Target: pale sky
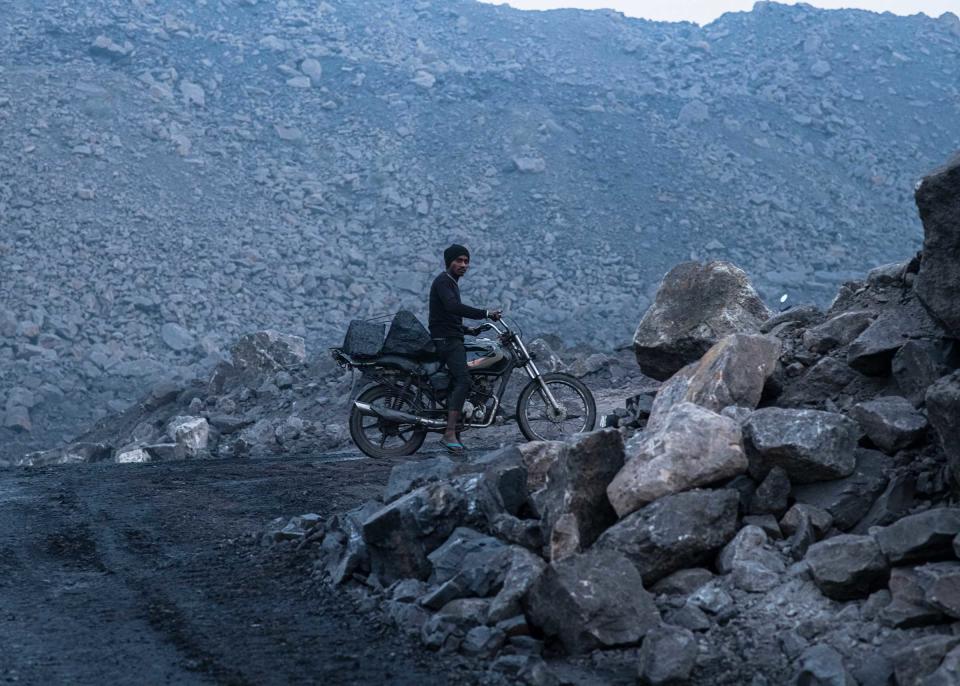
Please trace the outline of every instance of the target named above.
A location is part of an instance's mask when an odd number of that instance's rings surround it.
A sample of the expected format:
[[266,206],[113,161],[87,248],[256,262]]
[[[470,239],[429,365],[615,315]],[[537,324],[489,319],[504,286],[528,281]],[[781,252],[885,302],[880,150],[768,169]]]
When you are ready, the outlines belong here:
[[[709,23],[725,12],[751,10],[755,0],[508,0],[480,0],[497,4],[507,4],[519,9],[539,10],[572,7],[587,9],[611,8],[630,16],[662,21],[692,21],[702,25]],[[960,14],[960,0],[814,0],[806,3],[824,9],[854,8],[881,12],[888,11],[902,15],[923,13],[935,18],[948,10]],[[787,0],[780,0],[785,4],[796,4]]]

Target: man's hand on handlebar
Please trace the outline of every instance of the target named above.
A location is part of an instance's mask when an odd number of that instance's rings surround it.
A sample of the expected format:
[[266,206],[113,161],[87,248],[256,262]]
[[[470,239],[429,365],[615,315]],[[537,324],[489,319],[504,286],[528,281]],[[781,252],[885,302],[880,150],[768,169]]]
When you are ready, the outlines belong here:
[[498,321],[501,319],[503,312],[499,308],[494,310],[487,310],[487,317],[493,321]]

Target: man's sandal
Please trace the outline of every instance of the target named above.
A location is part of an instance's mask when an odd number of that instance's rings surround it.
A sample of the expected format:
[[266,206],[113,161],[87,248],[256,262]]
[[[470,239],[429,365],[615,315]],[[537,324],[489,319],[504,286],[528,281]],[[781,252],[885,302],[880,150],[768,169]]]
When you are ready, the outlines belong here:
[[460,455],[464,454],[466,450],[462,443],[456,442],[448,442],[441,440],[441,443],[446,450],[450,453],[456,455]]

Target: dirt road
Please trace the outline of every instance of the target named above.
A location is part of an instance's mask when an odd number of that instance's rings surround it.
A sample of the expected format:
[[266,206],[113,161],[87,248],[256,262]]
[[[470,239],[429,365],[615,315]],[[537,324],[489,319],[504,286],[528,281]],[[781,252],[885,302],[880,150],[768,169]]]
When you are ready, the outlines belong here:
[[281,554],[252,543],[251,536],[273,518],[313,511],[325,516],[379,494],[391,463],[377,460],[334,461],[328,456],[291,460],[199,461],[145,465],[90,465],[0,472],[0,681],[28,684],[292,684],[443,684],[465,680],[449,663],[425,652],[355,610],[349,598],[310,580],[309,559],[286,551]]

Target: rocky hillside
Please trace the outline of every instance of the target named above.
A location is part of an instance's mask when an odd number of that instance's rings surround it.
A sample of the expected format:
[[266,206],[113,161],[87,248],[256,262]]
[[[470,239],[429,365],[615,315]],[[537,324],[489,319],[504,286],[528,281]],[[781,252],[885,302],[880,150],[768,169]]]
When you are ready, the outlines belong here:
[[312,351],[338,341],[348,319],[420,304],[441,248],[452,239],[472,246],[476,269],[464,291],[471,301],[504,305],[533,330],[606,346],[626,340],[668,266],[691,257],[730,259],[748,271],[761,295],[824,303],[852,272],[911,253],[921,239],[910,196],[915,180],[960,139],[956,121],[960,22],[953,14],[934,19],[760,4],[751,12],[726,16],[706,27],[632,20],[609,12],[528,13],[471,2],[265,2],[261,0],[4,2],[0,29],[0,259],[0,458],[53,444],[105,412],[119,411],[158,381],[190,379],[212,368],[225,346],[251,330],[270,328],[305,336]]

